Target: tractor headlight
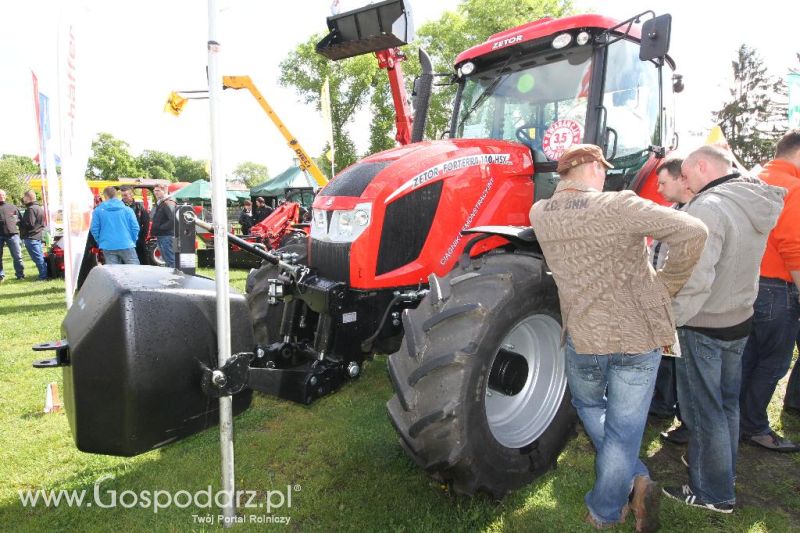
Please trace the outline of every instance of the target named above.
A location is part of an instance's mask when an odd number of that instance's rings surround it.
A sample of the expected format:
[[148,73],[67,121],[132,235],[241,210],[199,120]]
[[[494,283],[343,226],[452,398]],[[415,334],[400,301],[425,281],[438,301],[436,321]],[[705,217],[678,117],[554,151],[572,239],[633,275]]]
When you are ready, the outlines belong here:
[[338,221],[338,228],[342,235],[350,235],[353,230],[353,215],[352,211],[343,211],[339,212]]
[[556,49],[560,49],[564,48],[570,44],[572,40],[572,35],[569,33],[562,33],[554,38],[552,42],[552,46]]
[[326,218],[326,212],[318,209],[313,209],[313,218],[314,228],[319,229],[325,230],[327,221]]
[[[325,241],[334,242],[352,242],[358,238],[366,229],[369,225],[371,218],[371,208],[371,203],[357,204],[354,210],[336,210],[331,213],[331,221],[330,226],[326,229],[325,222],[325,211],[315,210],[314,215],[314,224],[312,227],[312,238]],[[322,223],[317,222],[318,218]],[[316,214],[321,212],[321,216]]]
[[363,209],[359,209],[355,211],[355,221],[357,226],[364,227],[368,225],[370,220],[370,215],[368,211]]

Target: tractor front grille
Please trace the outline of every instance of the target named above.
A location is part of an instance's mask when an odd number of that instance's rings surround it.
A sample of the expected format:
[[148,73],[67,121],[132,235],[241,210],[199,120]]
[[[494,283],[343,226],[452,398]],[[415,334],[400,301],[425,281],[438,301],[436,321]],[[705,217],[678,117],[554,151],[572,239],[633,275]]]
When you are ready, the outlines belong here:
[[312,238],[310,250],[310,265],[316,269],[320,276],[335,281],[350,283],[350,253],[351,243],[335,243],[320,241]]

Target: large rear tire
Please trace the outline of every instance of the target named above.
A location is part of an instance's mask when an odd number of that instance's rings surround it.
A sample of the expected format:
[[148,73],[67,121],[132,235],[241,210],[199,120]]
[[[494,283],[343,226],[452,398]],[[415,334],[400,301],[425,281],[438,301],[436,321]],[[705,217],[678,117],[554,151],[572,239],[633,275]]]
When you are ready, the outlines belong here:
[[[246,298],[251,314],[256,344],[266,345],[279,341],[279,334],[284,305],[282,301],[275,304],[268,304],[268,294],[269,279],[274,279],[278,277],[278,267],[265,261],[259,269],[251,270],[246,281]],[[277,251],[288,253],[296,253],[298,257],[297,262],[301,264],[307,264],[308,248],[306,239],[298,239]]]
[[456,269],[444,278],[431,277],[431,291],[416,309],[403,313],[404,337],[400,351],[389,357],[389,371],[396,393],[387,404],[391,420],[408,455],[437,480],[448,483],[455,493],[470,495],[483,491],[499,499],[511,490],[524,486],[555,466],[557,458],[574,431],[576,418],[567,388],[564,355],[560,343],[560,312],[555,284],[539,258],[522,254],[505,253],[488,255]]

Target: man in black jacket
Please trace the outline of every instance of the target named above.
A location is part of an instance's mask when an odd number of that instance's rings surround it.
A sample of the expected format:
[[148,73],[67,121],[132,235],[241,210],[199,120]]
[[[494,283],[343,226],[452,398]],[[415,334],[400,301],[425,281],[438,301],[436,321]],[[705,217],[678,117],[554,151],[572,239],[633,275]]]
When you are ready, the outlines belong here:
[[143,203],[135,201],[133,189],[130,185],[123,185],[120,189],[122,202],[133,210],[140,228],[139,236],[136,242],[136,251],[140,264],[145,265],[149,264],[148,257],[145,244],[147,239],[150,221],[150,215],[144,207]]
[[26,210],[20,223],[20,233],[29,255],[37,267],[39,275],[37,280],[44,281],[48,280],[48,271],[46,262],[44,256],[42,238],[45,227],[45,214],[43,209],[36,201],[36,195],[33,190],[29,190],[23,196],[23,201],[26,207]]
[[249,235],[252,227],[255,223],[254,219],[254,215],[252,207],[252,202],[249,200],[245,200],[243,206],[242,210],[239,215],[238,220],[239,224],[241,228],[242,235]]
[[7,243],[14,263],[15,272],[17,279],[24,279],[24,270],[22,259],[18,226],[21,216],[18,208],[13,204],[6,202],[7,195],[5,190],[0,190],[0,282],[4,281],[5,275],[2,261],[4,248]]
[[153,190],[157,200],[157,204],[153,211],[152,220],[151,234],[156,237],[161,254],[165,262],[167,267],[174,268],[175,264],[175,258],[173,249],[174,227],[174,217],[176,202],[172,199],[167,197],[167,190],[165,186],[161,185],[156,185]]
[[272,213],[272,208],[266,205],[266,200],[262,197],[257,197],[256,200],[256,205],[253,210],[253,214],[252,216],[254,225],[257,224],[263,220]]

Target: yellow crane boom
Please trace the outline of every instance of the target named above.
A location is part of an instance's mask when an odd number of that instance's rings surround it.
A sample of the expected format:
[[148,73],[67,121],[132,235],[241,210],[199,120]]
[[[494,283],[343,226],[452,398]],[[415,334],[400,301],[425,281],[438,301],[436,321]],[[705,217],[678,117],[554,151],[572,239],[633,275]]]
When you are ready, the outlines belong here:
[[326,177],[318,167],[296,138],[286,127],[270,105],[254,84],[249,76],[223,76],[223,84],[224,88],[236,89],[246,89],[251,93],[258,103],[275,125],[286,140],[290,149],[298,156],[300,170],[309,172],[319,186],[322,187],[326,185],[328,181]]

